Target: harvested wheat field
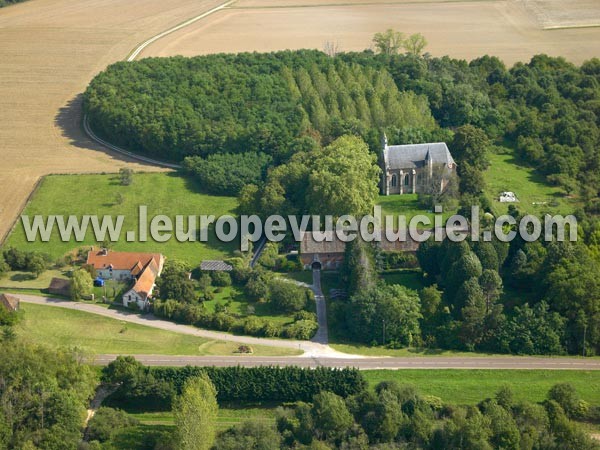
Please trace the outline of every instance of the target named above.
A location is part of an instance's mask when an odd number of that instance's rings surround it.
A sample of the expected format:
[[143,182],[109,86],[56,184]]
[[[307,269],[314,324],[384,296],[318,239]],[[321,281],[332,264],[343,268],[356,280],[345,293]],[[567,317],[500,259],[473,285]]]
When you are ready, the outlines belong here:
[[[115,171],[128,162],[124,157],[108,152],[87,139],[80,128],[81,110],[78,98],[94,75],[111,63],[124,58],[140,41],[213,7],[218,2],[210,0],[78,0],[32,0],[27,2],[0,9],[0,144],[0,241],[7,233],[40,176],[50,173],[62,173]],[[129,163],[136,170],[158,170],[152,167]]]
[[[337,43],[341,50],[360,50],[370,47],[372,35],[389,27],[409,33],[423,33],[429,42],[427,49],[433,55],[447,55],[468,59],[487,54],[497,55],[510,64],[528,59],[534,54],[545,53],[555,56],[561,55],[578,63],[600,54],[600,28],[544,30],[537,14],[521,0],[495,1],[404,1],[388,2],[383,0],[376,4],[365,1],[322,0],[319,6],[315,0],[240,0],[231,7],[185,29],[164,38],[146,49],[142,56],[194,55],[218,52],[312,48],[322,49],[326,41]],[[580,19],[590,0],[577,0],[561,6],[558,0],[537,0],[536,5],[551,2],[554,23],[571,23]],[[600,16],[600,5],[591,8]]]

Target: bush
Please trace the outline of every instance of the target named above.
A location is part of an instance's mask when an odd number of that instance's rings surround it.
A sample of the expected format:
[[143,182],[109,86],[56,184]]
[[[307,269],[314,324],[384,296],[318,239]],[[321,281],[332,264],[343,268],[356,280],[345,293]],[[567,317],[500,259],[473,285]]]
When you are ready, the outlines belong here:
[[231,275],[227,272],[221,271],[215,271],[211,273],[212,284],[215,286],[222,287],[230,286],[232,283]]
[[248,152],[235,154],[231,153],[209,155],[206,159],[201,157],[187,157],[184,161],[184,169],[193,175],[204,189],[212,193],[224,195],[237,195],[244,186],[250,184],[259,184],[264,178],[267,167],[272,163],[272,157],[263,153]]
[[294,321],[306,320],[317,321],[317,317],[315,313],[303,310],[304,311],[299,311],[294,314]]
[[212,320],[212,327],[217,330],[222,331],[230,331],[234,326],[236,321],[234,317],[224,312],[220,312],[213,315]]
[[314,321],[310,320],[299,320],[285,328],[284,332],[285,336],[291,339],[308,340],[312,338],[318,329],[318,323]]
[[264,336],[267,337],[280,337],[283,333],[283,327],[272,322],[268,321],[265,326],[263,330]]
[[415,255],[411,253],[403,252],[381,252],[380,257],[383,270],[402,269],[407,268],[415,268],[419,267],[418,261]]
[[[3,252],[3,258],[10,269],[14,271],[24,271],[31,272],[38,276],[47,269],[52,259],[49,255],[37,252],[24,252],[12,247],[10,247]],[[0,260],[0,270],[7,269]]]
[[264,329],[266,325],[266,321],[255,316],[247,318],[244,322],[243,330],[245,334],[256,336],[264,336]]
[[275,309],[284,312],[292,312],[302,310],[306,305],[307,299],[305,289],[296,285],[291,282],[279,279],[274,279],[269,282],[270,301]]
[[124,428],[137,425],[138,421],[130,416],[122,410],[105,407],[100,407],[91,420],[90,419],[88,430],[88,436],[89,440],[96,440],[100,442],[104,442],[110,440],[113,435],[118,431]]

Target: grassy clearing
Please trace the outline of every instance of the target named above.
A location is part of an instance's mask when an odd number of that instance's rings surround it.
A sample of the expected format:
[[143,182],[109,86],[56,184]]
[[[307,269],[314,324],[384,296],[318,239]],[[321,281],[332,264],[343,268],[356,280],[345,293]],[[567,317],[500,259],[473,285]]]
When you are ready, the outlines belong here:
[[[238,348],[238,344],[195,337],[116,320],[81,311],[24,303],[21,308],[25,315],[17,327],[17,332],[22,338],[33,342],[53,346],[79,347],[92,353],[101,354],[153,354],[176,355],[231,355]],[[254,354],[265,356],[296,355],[298,351],[262,346],[253,346]]]
[[36,278],[31,272],[11,271],[5,274],[0,280],[0,288],[19,289],[30,289],[39,290],[48,288],[53,277],[67,279],[70,269],[64,269],[58,270],[55,269],[46,271]]
[[[117,175],[58,175],[45,178],[36,194],[23,213],[30,216],[38,215],[74,215],[79,217],[86,215],[110,216],[114,218],[119,215],[124,215],[123,230],[120,241],[114,244],[114,250],[131,251],[160,252],[171,258],[181,259],[196,266],[202,259],[220,259],[230,256],[238,243],[221,243],[209,232],[209,242],[180,242],[173,238],[163,243],[155,242],[148,233],[148,242],[138,242],[139,224],[139,205],[146,205],[148,209],[148,224],[154,215],[159,214],[169,216],[175,225],[175,215],[215,215],[234,214],[237,203],[234,197],[219,197],[200,193],[198,186],[193,180],[181,176],[176,173],[140,173],[133,176],[133,183],[129,186],[121,186]],[[13,246],[25,250],[34,250],[47,253],[56,258],[60,257],[78,247],[97,244],[90,227],[82,242],[62,242],[56,229],[53,233],[49,242],[41,242],[39,238],[34,242],[27,242],[20,220],[7,240],[6,246]],[[135,242],[126,242],[126,231],[133,231],[137,234]]]
[[419,291],[425,287],[423,283],[420,271],[409,269],[411,270],[400,270],[388,271],[381,274],[382,279],[383,279],[387,285],[395,284],[401,285],[409,289],[415,290]]
[[[144,450],[152,447],[148,447],[147,443],[152,442],[159,436],[168,436],[175,430],[174,417],[172,412],[141,412],[128,414],[140,421],[138,426],[131,427],[119,432],[111,441],[112,445],[119,450]],[[276,406],[258,407],[244,407],[227,406],[219,408],[217,419],[217,430],[222,431],[250,419],[274,423],[275,411]]]
[[576,206],[575,202],[564,195],[564,191],[558,187],[549,185],[542,175],[511,153],[504,154],[490,154],[490,166],[484,174],[487,186],[485,192],[488,197],[493,200],[494,207],[499,214],[506,214],[510,203],[500,203],[497,199],[500,192],[507,191],[514,191],[519,201],[516,205],[521,211],[537,215],[542,215],[546,213],[555,214],[567,214],[572,213]]
[[[217,426],[221,429],[226,429],[249,419],[265,421],[273,421],[275,416],[275,411],[276,407],[272,406],[266,407],[237,407],[229,405],[219,408],[217,420]],[[130,412],[129,415],[139,420],[141,425],[149,425],[174,426],[174,417],[171,411],[165,412]]]
[[[425,215],[430,221],[430,225],[419,224],[418,228],[431,228],[434,224],[434,215],[433,211],[427,210],[420,205],[418,199],[418,194],[405,194],[401,195],[393,194],[388,196],[380,195],[376,204],[382,207],[383,221],[386,215],[390,215],[394,216],[393,225],[398,226],[398,216],[402,215],[406,217],[406,226],[410,225],[410,220],[417,215]],[[442,217],[444,221],[456,212],[454,211],[443,212]]]
[[254,315],[278,325],[286,325],[294,322],[292,315],[280,314],[273,310],[270,303],[267,302],[263,303],[250,301],[240,289],[234,286],[230,286],[221,288],[221,292],[215,292],[215,298],[210,301],[205,301],[203,304],[207,311],[214,312],[217,305],[222,305],[226,307],[228,312],[240,317],[244,317]]
[[379,382],[385,380],[395,380],[399,382],[415,385],[424,394],[439,396],[446,402],[461,404],[475,404],[484,399],[492,396],[503,384],[510,384],[513,388],[516,400],[539,402],[544,400],[548,391],[554,384],[562,382],[570,382],[575,386],[580,396],[591,404],[600,405],[600,371],[543,370],[449,370],[376,370],[363,372],[370,386],[374,386]]

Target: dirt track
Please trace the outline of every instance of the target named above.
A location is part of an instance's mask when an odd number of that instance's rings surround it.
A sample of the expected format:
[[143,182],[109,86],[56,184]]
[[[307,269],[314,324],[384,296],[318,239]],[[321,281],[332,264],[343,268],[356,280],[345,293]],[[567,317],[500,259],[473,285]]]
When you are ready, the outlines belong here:
[[[126,164],[127,158],[109,152],[88,140],[80,129],[81,110],[78,96],[95,74],[111,63],[126,57],[133,47],[147,38],[213,7],[220,2],[211,0],[129,0],[125,2],[118,0],[32,0],[27,2],[0,9],[0,153],[0,242],[8,231],[40,176],[50,173],[69,173],[114,171]],[[159,170],[154,167],[133,163],[129,165],[136,170]]]

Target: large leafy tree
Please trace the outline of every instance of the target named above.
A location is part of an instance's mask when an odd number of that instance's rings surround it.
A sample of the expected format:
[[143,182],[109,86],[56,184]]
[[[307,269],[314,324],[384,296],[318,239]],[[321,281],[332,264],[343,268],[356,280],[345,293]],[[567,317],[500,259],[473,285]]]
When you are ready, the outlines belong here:
[[207,450],[211,448],[214,442],[216,433],[216,418],[218,411],[218,405],[216,399],[216,389],[206,374],[201,374],[200,376],[190,379],[185,383],[182,394],[176,400],[173,410],[177,431],[178,447],[182,450]]
[[82,363],[82,355],[66,351],[52,351],[43,347],[33,346],[17,341],[3,347],[0,363],[0,378],[2,382],[0,389],[0,443],[3,449],[20,449],[29,446],[46,450],[76,450],[81,437],[80,433],[87,403],[93,394],[95,377],[90,367]]
[[364,342],[375,342],[383,344],[391,342],[406,346],[411,344],[414,337],[420,334],[419,320],[421,317],[419,296],[416,292],[399,285],[385,285],[381,284],[364,291],[358,291],[351,299],[346,311],[346,323],[354,338],[357,338]]
[[586,340],[586,347],[595,352],[600,352],[600,280],[597,275],[600,271],[600,263],[592,257],[588,248],[581,244],[574,246],[570,244],[565,244],[561,246],[553,245],[550,250],[544,270],[547,272],[544,281],[546,288],[545,300],[551,305],[552,309],[559,312],[568,319],[567,328],[567,343],[570,351],[580,353],[582,349],[584,336]]
[[186,263],[178,260],[168,260],[165,264],[161,275],[157,280],[157,285],[160,299],[173,299],[182,302],[192,302],[195,300],[194,283],[188,276],[189,268]]
[[83,269],[79,269],[74,272],[71,279],[70,293],[73,300],[80,300],[84,297],[92,293],[93,287],[93,281],[91,276],[89,272]]
[[314,214],[331,215],[337,217],[347,214],[361,216],[370,213],[378,195],[378,179],[380,170],[377,164],[376,157],[370,152],[368,147],[360,138],[352,136],[344,136],[339,138],[320,152],[315,152],[308,185],[307,202],[309,210]]

